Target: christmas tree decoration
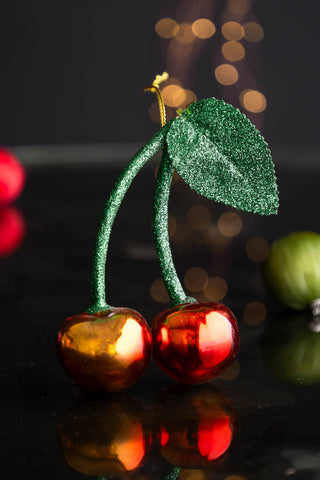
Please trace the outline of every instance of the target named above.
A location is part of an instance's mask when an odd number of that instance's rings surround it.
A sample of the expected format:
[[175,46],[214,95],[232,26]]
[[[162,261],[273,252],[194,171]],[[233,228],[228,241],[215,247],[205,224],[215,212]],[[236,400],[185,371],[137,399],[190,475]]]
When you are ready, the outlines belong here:
[[178,306],[160,313],[153,321],[152,328],[154,341],[153,348],[153,358],[160,368],[170,376],[179,382],[195,384],[209,381],[221,374],[232,362],[238,350],[239,342],[239,333],[235,317],[227,307],[221,304],[207,303],[192,303]]
[[7,207],[9,208],[0,209],[0,258],[9,256],[18,249],[22,242],[25,234],[25,222],[23,217],[19,210],[15,207]]
[[[162,127],[136,154],[121,173],[112,190],[104,208],[94,251],[91,290],[91,304],[84,314],[67,319],[58,335],[57,348],[59,360],[69,376],[87,389],[106,391],[126,388],[142,374],[148,363],[151,350],[147,324],[142,319],[137,323],[137,312],[123,307],[113,307],[107,303],[105,287],[105,268],[110,235],[116,214],[125,195],[135,176],[151,157],[161,149],[163,153],[156,185],[153,227],[155,244],[164,282],[168,291],[173,308],[157,317],[152,327],[156,361],[170,375],[188,383],[208,382],[227,367],[236,353],[239,341],[236,321],[230,310],[220,304],[197,303],[194,299],[186,295],[175,270],[168,236],[168,204],[172,176],[175,169],[192,189],[206,197],[249,212],[264,214],[276,213],[278,206],[278,196],[273,164],[267,144],[249,120],[235,108],[220,100],[210,98],[191,104],[174,119],[166,123],[164,104],[159,86],[168,76],[167,72],[157,76],[152,85],[144,90],[156,93],[160,109]],[[162,337],[158,331],[163,332],[162,326],[166,326],[166,335]],[[190,372],[182,373],[182,368],[191,368]],[[168,354],[171,360],[172,372],[169,366]]]
[[320,299],[320,235],[313,232],[302,231],[292,233],[276,241],[271,247],[267,257],[264,262],[262,271],[264,280],[267,287],[274,296],[283,304],[295,310],[312,309],[314,304]]
[[57,355],[65,371],[77,384],[88,390],[95,391],[117,391],[128,387],[136,381],[141,376],[148,364],[151,356],[151,334],[148,325],[143,317],[137,312],[131,309],[117,307],[92,314],[81,314],[66,319],[59,330],[57,344]]
[[93,476],[105,476],[109,478],[126,478],[145,463],[151,447],[152,436],[147,426],[145,413],[141,405],[129,398],[123,398],[97,399],[89,401],[81,401],[72,407],[66,416],[60,421],[58,433],[62,453],[66,462],[70,467],[84,475]]
[[232,443],[235,426],[235,412],[230,402],[226,396],[209,385],[180,388],[175,386],[159,398],[160,405],[158,420],[158,432],[157,439],[161,455],[171,464],[183,468],[206,468],[211,467],[223,461]]
[[312,385],[320,382],[320,308],[318,314],[313,316],[312,312],[296,312],[288,311],[276,317],[269,323],[261,341],[262,356],[265,364],[276,377],[289,383],[297,385]]
[[20,195],[23,189],[25,182],[25,173],[23,167],[15,156],[7,150],[0,148],[0,207],[5,207],[9,205],[17,199]]

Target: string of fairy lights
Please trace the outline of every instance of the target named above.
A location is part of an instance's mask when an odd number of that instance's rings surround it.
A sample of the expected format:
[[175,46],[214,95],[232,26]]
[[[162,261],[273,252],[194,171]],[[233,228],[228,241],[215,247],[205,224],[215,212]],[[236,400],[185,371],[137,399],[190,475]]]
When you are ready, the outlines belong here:
[[[264,113],[267,107],[267,99],[258,83],[254,72],[259,64],[258,47],[264,36],[263,28],[254,15],[251,0],[226,0],[223,8],[218,12],[216,0],[192,2],[193,9],[178,8],[173,16],[164,16],[155,23],[155,33],[160,38],[166,60],[165,68],[172,76],[160,86],[167,113],[167,121],[177,115],[177,109],[183,108],[198,99],[191,87],[193,79],[192,73],[203,51],[211,49],[212,55],[212,69],[209,73],[223,91],[220,97],[242,110],[260,130],[263,124]],[[225,211],[215,221],[209,209],[202,204],[191,207],[188,211],[186,217],[169,216],[169,234],[171,242],[182,245],[189,241],[204,245],[219,252],[223,251],[242,230],[242,221],[240,215],[233,211]],[[228,284],[223,276],[210,276],[206,270],[198,266],[192,266],[182,275],[184,286],[188,293],[199,301],[221,302],[228,293]],[[246,255],[251,262],[258,263],[264,261],[269,249],[268,243],[263,237],[254,236],[247,241],[245,248]],[[247,303],[243,311],[243,319],[248,325],[255,326],[263,322],[268,314],[265,306],[260,300]],[[157,302],[168,303],[169,299],[162,278],[157,278],[150,287],[151,296]],[[226,381],[237,377],[241,368],[236,360],[223,376]],[[155,101],[149,109],[149,116],[154,121],[160,124],[158,105]]]

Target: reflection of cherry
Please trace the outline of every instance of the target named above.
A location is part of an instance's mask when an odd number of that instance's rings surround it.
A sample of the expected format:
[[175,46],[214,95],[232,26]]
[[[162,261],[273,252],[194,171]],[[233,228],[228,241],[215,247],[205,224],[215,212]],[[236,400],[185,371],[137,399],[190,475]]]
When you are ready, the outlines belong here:
[[137,311],[127,308],[119,307],[93,314],[83,314],[70,317],[63,322],[57,337],[57,351],[58,357],[67,374],[78,384],[86,389],[94,391],[116,391],[127,387],[134,383],[141,376],[148,364],[150,359],[152,346],[150,330],[144,318]]
[[173,378],[181,382],[194,384],[208,382],[224,371],[227,366],[231,363],[238,350],[239,338],[237,323],[231,311],[225,305],[214,303],[192,303],[178,306],[160,313],[154,320],[152,325],[153,343],[153,356],[155,361],[163,371]]
[[132,472],[143,464],[151,447],[151,436],[145,426],[144,414],[140,406],[127,398],[119,400],[114,398],[109,400],[100,400],[83,403],[72,408],[67,417],[62,420],[59,426],[59,438],[65,460],[74,469],[85,475],[118,475],[122,472]]
[[222,456],[227,452],[233,437],[235,416],[233,409],[229,401],[222,393],[218,392],[210,385],[194,387],[192,390],[177,386],[172,389],[161,399],[158,437],[161,453],[168,462],[183,468],[204,468],[222,460]]
[[16,250],[21,244],[24,236],[25,230],[25,224],[22,215],[18,209],[14,207],[11,207],[0,210],[0,257],[8,256]]
[[22,191],[24,186],[25,180],[25,174],[23,168],[19,162],[11,153],[4,149],[0,148],[0,207],[6,206],[18,198]]

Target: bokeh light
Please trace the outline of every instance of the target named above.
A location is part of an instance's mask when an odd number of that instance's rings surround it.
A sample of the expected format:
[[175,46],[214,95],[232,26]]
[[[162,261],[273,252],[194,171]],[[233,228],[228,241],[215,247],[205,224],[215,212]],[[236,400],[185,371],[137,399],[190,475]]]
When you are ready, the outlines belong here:
[[229,11],[235,15],[239,15],[239,16],[243,15],[250,10],[250,0],[228,0],[227,7]]
[[237,69],[233,66],[229,64],[220,64],[215,70],[215,76],[217,80],[220,84],[228,86],[233,84],[237,82],[239,77]]
[[247,242],[246,249],[246,253],[250,260],[257,263],[263,261],[266,257],[268,253],[269,249],[269,245],[267,241],[263,238],[259,237],[253,237]]
[[233,212],[224,212],[220,217],[218,221],[218,227],[221,233],[225,236],[230,238],[235,236],[240,233],[242,227],[242,223],[241,219],[238,214],[237,214]]
[[245,33],[244,28],[237,22],[231,21],[223,24],[221,28],[222,33],[224,37],[228,40],[237,41],[241,40],[244,37]]
[[163,281],[162,278],[158,278],[151,284],[150,291],[151,297],[155,300],[160,303],[167,303],[170,301],[169,296],[166,289]]
[[226,381],[230,381],[235,379],[236,378],[237,378],[240,373],[240,363],[237,361],[239,360],[234,360],[232,364],[219,376],[219,378]]
[[230,475],[224,478],[226,479],[223,480],[247,480],[246,477],[238,475]]
[[171,84],[164,87],[161,92],[163,97],[164,102],[167,106],[172,107],[178,107],[185,103],[187,96],[185,91],[181,86],[173,84]]
[[161,86],[162,87],[166,87],[164,86],[170,85],[172,84],[177,85],[182,87],[182,83],[181,80],[175,77],[168,76],[170,77],[162,83]]
[[263,28],[259,23],[255,22],[248,22],[243,25],[243,27],[245,34],[245,39],[250,42],[258,42],[262,40],[264,36],[264,32]]
[[197,101],[197,97],[195,93],[191,90],[190,89],[186,89],[184,90],[186,97],[185,104],[187,105],[196,101]]
[[211,37],[212,36],[213,36],[216,31],[216,30],[215,26],[211,20],[205,18],[201,18],[194,21],[191,28],[195,36],[202,39],[206,39]]
[[179,480],[208,480],[208,476],[206,472],[204,470],[196,469],[182,469],[179,476]]
[[168,233],[170,238],[174,236],[176,232],[177,227],[177,223],[175,218],[171,215],[168,215]]
[[175,40],[181,44],[186,45],[190,44],[194,41],[195,37],[194,33],[193,32],[191,24],[184,22],[180,24],[179,29],[175,37]]
[[261,302],[258,301],[254,301],[249,303],[245,306],[243,313],[243,318],[245,322],[249,325],[254,326],[261,324],[266,318],[267,314],[266,306]]
[[191,267],[185,274],[184,279],[184,283],[185,285],[188,289],[189,290],[193,292],[197,292],[203,290],[203,289],[205,285],[208,280],[208,276],[207,272],[203,269],[199,267]]
[[159,111],[159,107],[157,102],[155,102],[151,104],[148,110],[149,118],[150,116],[151,120],[157,123],[161,124],[161,120]]
[[206,231],[206,243],[208,246],[212,246],[212,245],[217,249],[221,250],[225,248],[229,244],[230,240],[231,239],[227,237],[223,235],[222,235],[217,225],[216,224],[212,224]]
[[214,302],[219,301],[223,299],[227,293],[228,287],[226,282],[223,278],[219,277],[210,277],[205,284],[204,289],[204,294],[207,300]]
[[179,175],[175,169],[173,173],[171,185],[174,185],[182,180],[182,179]]
[[233,62],[242,60],[244,58],[245,54],[245,49],[241,43],[232,40],[227,42],[223,44],[221,48],[223,56],[228,60]]
[[193,206],[195,207],[190,208],[187,214],[187,219],[188,225],[196,230],[204,230],[209,227],[209,226],[211,222],[211,213],[208,208],[200,205]]
[[172,239],[175,243],[180,243],[178,242],[185,243],[188,238],[190,234],[189,229],[184,218],[180,217],[175,217],[176,223],[176,230],[174,235]]
[[260,92],[256,90],[253,90],[249,89],[251,90],[246,90],[240,93],[240,97],[239,97],[241,105],[247,110],[253,113],[260,113],[264,111],[266,109],[267,103],[265,96]]
[[293,475],[296,473],[296,468],[294,467],[289,467],[285,469],[284,472],[284,473],[286,476]]
[[243,100],[244,95],[248,92],[252,90],[250,89],[244,89],[246,90],[242,90],[239,95],[239,100],[242,107],[244,107]]
[[158,21],[155,26],[156,33],[161,37],[164,38],[171,38],[175,36],[179,31],[179,27],[178,23],[174,20],[170,18],[163,18]]

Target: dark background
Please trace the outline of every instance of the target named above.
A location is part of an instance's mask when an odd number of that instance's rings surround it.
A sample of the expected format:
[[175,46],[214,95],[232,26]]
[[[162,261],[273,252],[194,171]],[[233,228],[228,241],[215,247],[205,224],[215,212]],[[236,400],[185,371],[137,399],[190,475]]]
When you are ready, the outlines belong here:
[[[90,0],[58,0],[54,2],[11,0],[1,4],[0,53],[0,143],[7,145],[112,142],[142,142],[149,138],[156,128],[148,116],[148,108],[153,98],[142,92],[142,88],[153,80],[155,74],[166,69],[166,52],[169,41],[160,39],[154,29],[156,22],[166,15],[181,21],[193,21],[198,10],[200,18],[208,5],[208,0],[168,0],[155,2],[148,0],[124,1]],[[294,0],[254,1],[250,11],[264,28],[265,36],[257,47],[258,61],[248,59],[256,76],[259,87],[266,95],[268,104],[262,131],[268,140],[278,144],[287,143],[305,145],[319,144],[319,65],[318,58],[319,2],[312,0],[305,2]],[[215,13],[210,17],[217,27],[217,34],[207,40],[199,56],[189,67],[189,84],[184,85],[194,90],[199,98],[210,96],[227,97],[225,90],[216,82],[213,71],[216,65],[213,54],[221,48],[221,12],[227,2],[219,0],[209,0]]]
[[[25,165],[27,177],[25,190],[14,206],[25,221],[25,236],[14,252],[0,259],[0,444],[1,472],[6,479],[82,480],[88,477],[70,467],[64,459],[58,434],[65,417],[85,396],[62,371],[55,354],[56,333],[65,318],[85,310],[90,302],[91,253],[104,202],[122,168],[136,149],[134,145],[146,142],[159,126],[149,119],[148,110],[154,99],[152,95],[142,93],[142,88],[167,67],[168,42],[157,37],[154,27],[159,18],[170,16],[180,22],[208,16],[205,9],[214,7],[215,13],[210,17],[218,30],[188,66],[184,86],[195,91],[198,97],[236,98],[234,87],[221,87],[214,78],[214,69],[222,61],[218,54],[222,44],[221,27],[226,1],[207,0],[125,1],[79,0],[10,0],[1,3],[0,46],[0,144],[9,145]],[[267,96],[267,110],[256,118],[273,152],[280,194],[280,215],[267,217],[240,212],[243,227],[239,234],[222,245],[207,242],[207,231],[199,232],[187,226],[188,210],[196,205],[206,207],[212,216],[210,227],[215,227],[226,207],[197,196],[182,181],[173,184],[169,210],[184,236],[172,240],[172,251],[180,278],[190,267],[199,266],[207,271],[209,276],[222,276],[229,286],[223,302],[233,310],[238,320],[241,337],[236,373],[216,379],[212,385],[228,398],[236,412],[236,426],[233,444],[223,461],[198,476],[185,470],[179,479],[225,480],[233,474],[244,480],[319,480],[320,384],[304,385],[301,379],[289,384],[269,368],[261,346],[266,335],[279,320],[279,313],[285,317],[288,330],[295,317],[275,301],[264,288],[259,264],[252,261],[245,252],[248,242],[257,236],[269,243],[295,230],[319,231],[319,121],[318,117],[319,91],[318,33],[320,4],[314,0],[266,0],[253,2],[250,15],[264,27],[264,41],[252,46],[247,45],[246,62],[254,74],[256,84],[246,84],[243,88],[256,88]],[[149,322],[170,304],[158,301],[151,295],[150,286],[160,275],[151,232],[155,164],[151,162],[137,176],[119,212],[111,238],[107,270],[107,288],[111,303],[137,309]],[[152,361],[142,379],[126,392],[111,396],[111,401],[131,403],[130,397],[150,415],[156,439],[159,397],[174,384]],[[153,449],[142,469],[129,476],[133,480],[164,480],[164,470],[168,466],[154,441]],[[260,302],[266,307],[266,318],[259,323],[248,323],[243,313],[249,302]],[[301,347],[308,346],[302,330]],[[319,365],[320,359],[315,355],[313,365]],[[103,145],[69,146],[82,143]],[[275,331],[274,346],[280,345]]]

